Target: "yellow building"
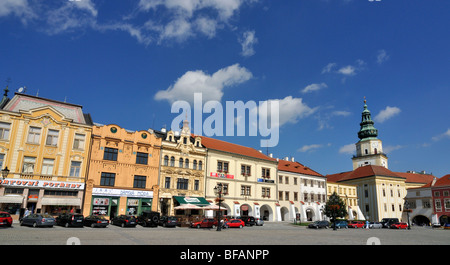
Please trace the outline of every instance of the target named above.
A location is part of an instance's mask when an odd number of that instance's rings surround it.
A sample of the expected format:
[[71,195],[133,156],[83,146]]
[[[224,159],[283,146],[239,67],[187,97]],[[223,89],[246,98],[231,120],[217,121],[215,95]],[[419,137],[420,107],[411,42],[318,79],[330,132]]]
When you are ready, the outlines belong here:
[[327,195],[328,199],[334,192],[342,199],[343,199],[348,208],[348,214],[346,218],[349,220],[364,220],[365,218],[362,213],[360,209],[358,204],[357,187],[356,185],[351,185],[328,181],[327,184]]
[[271,158],[252,148],[247,147],[207,137],[201,136],[202,143],[207,149],[206,187],[205,192],[205,196],[207,200],[215,201],[217,197],[214,192],[214,188],[220,184],[223,186],[223,201],[220,206],[224,208],[223,215],[234,216],[251,216],[269,221],[275,221],[279,219],[280,213],[280,205],[277,200],[277,163],[276,159]]
[[89,141],[91,136],[92,126],[90,115],[82,113],[82,106],[18,93],[11,99],[7,99],[7,91],[6,91],[0,106],[0,165],[2,169],[7,167],[10,171],[9,175],[2,182],[0,186],[0,210],[10,211],[16,219],[26,208],[33,212],[47,212],[54,215],[64,211],[76,210],[80,211],[82,203],[89,149]]
[[191,135],[188,121],[184,121],[181,132],[169,131],[162,130],[161,132],[157,132],[158,136],[162,138],[162,144],[159,181],[160,191],[159,195],[160,203],[160,211],[162,215],[178,216],[193,215],[204,215],[203,210],[195,210],[181,209],[183,204],[187,204],[186,200],[198,206],[205,206],[211,204],[205,200],[205,174],[206,150],[202,145],[202,141],[200,137],[195,137]]
[[111,218],[118,215],[125,214],[137,215],[144,211],[156,210],[158,201],[152,198],[158,198],[158,175],[161,139],[157,138],[152,130],[130,131],[113,124],[109,125],[94,124],[92,131],[92,137],[89,170],[86,186],[86,193],[83,210],[84,215],[94,214],[103,215]]

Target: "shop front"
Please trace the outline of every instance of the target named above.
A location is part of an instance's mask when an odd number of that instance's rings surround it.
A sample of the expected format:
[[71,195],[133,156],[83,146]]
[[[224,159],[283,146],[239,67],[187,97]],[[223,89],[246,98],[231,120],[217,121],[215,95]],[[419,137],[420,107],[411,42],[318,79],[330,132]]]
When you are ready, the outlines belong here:
[[120,189],[94,188],[93,187],[90,214],[101,215],[108,217],[111,219],[118,215],[126,214],[127,215],[140,215],[144,211],[151,211],[151,207],[153,199],[153,191],[128,190]]
[[25,214],[26,209],[32,213],[47,213],[56,216],[63,212],[69,211],[73,211],[77,212],[81,211],[81,203],[83,195],[84,183],[76,182],[54,181],[47,181],[23,179],[5,179],[0,181],[0,210],[9,212],[16,221]]

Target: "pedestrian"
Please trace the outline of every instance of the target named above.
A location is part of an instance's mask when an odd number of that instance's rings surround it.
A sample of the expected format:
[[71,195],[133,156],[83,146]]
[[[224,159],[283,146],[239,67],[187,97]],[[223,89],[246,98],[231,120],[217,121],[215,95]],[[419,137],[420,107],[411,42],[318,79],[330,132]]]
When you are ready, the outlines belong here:
[[370,221],[366,220],[366,229],[369,229],[369,222]]
[[27,217],[30,213],[29,209],[27,207],[24,214],[24,217]]

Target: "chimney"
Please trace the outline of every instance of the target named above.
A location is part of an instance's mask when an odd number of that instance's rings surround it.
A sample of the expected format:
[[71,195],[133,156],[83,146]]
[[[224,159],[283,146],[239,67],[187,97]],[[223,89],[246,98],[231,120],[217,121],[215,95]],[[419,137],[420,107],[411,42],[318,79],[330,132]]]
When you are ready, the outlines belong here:
[[284,160],[289,161],[289,157],[288,156],[284,158]]
[[293,157],[291,157],[291,162],[295,162],[295,158]]
[[270,152],[269,157],[273,158],[273,154],[271,153]]
[[437,180],[437,179],[438,178],[434,177],[432,183],[431,184],[432,188],[435,184]]

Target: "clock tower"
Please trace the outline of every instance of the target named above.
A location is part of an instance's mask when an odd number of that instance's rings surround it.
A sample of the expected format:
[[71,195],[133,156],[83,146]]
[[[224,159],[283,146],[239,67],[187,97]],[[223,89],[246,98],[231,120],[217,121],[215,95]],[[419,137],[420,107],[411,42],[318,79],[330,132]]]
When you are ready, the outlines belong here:
[[371,118],[371,114],[367,107],[366,100],[364,100],[364,109],[362,113],[362,120],[360,124],[360,129],[358,133],[358,138],[360,139],[356,144],[356,155],[352,157],[353,165],[353,171],[359,167],[369,165],[375,165],[382,166],[388,168],[388,160],[387,156],[383,152],[382,145],[382,141],[377,138],[378,134],[378,130],[373,126],[375,124]]

